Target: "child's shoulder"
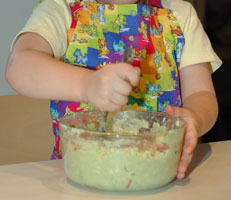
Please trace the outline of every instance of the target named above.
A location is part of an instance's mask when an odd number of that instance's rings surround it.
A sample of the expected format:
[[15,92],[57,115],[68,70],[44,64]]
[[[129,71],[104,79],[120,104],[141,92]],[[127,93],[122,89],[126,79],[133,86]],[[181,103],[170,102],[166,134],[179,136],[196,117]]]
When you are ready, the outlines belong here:
[[194,6],[190,2],[183,0],[162,0],[164,5],[166,6],[166,8],[172,9],[174,11],[178,13],[183,15],[192,14],[192,13],[196,14],[195,11]]
[[190,2],[183,0],[162,0],[162,2],[167,8],[175,10],[175,9],[177,10],[181,10],[182,8],[182,12],[186,12],[191,9],[193,8],[193,6]]
[[194,23],[200,22],[199,21],[199,20],[195,9],[191,3],[187,1],[183,0],[162,0],[166,8],[171,9],[174,13],[174,14],[178,20],[178,21],[183,27],[190,22],[194,21]]

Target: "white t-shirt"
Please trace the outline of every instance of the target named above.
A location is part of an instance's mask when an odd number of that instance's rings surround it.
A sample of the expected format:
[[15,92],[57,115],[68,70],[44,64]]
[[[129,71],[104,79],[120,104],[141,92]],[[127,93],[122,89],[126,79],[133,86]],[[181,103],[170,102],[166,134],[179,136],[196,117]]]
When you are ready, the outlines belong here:
[[[185,39],[185,45],[182,52],[181,63],[178,69],[194,64],[202,63],[206,62],[211,63],[211,67],[212,73],[221,66],[222,62],[216,54],[213,49],[194,8],[190,3],[182,0],[162,0],[163,6],[172,10],[177,20],[180,25],[184,35]],[[54,55],[56,59],[60,59],[65,53],[68,45],[67,40],[67,33],[70,27],[72,20],[71,11],[70,13],[69,3],[74,1],[72,0],[44,0],[41,4],[33,13],[22,30],[16,35],[15,39],[21,34],[27,32],[32,32],[36,33],[40,35],[47,40],[51,47],[53,51]]]

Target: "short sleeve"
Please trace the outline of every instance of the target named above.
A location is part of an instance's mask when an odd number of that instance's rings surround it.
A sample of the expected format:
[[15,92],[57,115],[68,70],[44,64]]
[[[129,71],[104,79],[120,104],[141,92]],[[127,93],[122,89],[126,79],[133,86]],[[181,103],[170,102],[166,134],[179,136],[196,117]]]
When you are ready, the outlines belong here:
[[51,47],[53,51],[55,58],[58,59],[64,55],[67,48],[67,32],[70,26],[71,20],[71,15],[70,10],[68,4],[65,0],[44,0],[34,11],[24,27],[16,36],[12,44],[13,45],[16,40],[22,33],[29,32],[37,33],[47,40]]
[[222,62],[214,51],[211,44],[209,39],[201,23],[193,6],[188,2],[180,0],[171,1],[170,7],[173,11],[182,29],[185,39],[185,45],[182,52],[181,63],[179,69],[183,68],[183,67],[195,64],[207,62],[211,64],[211,71],[213,72],[221,66]]

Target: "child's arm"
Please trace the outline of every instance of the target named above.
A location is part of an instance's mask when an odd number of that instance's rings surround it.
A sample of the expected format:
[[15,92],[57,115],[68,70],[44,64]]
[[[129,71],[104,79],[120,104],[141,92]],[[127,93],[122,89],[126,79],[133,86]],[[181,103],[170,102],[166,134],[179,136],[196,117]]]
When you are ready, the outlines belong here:
[[15,44],[11,54],[9,57],[6,70],[6,78],[10,85],[19,93],[23,95],[35,98],[55,99],[59,100],[80,101],[87,101],[100,110],[114,111],[119,109],[128,102],[128,96],[133,86],[137,85],[139,78],[139,71],[130,65],[125,63],[113,64],[107,66],[97,71],[90,70],[80,67],[75,67],[69,64],[64,63],[53,58],[53,52],[48,42],[44,38],[37,34],[33,33],[25,33],[19,37]]
[[197,143],[197,139],[211,129],[215,123],[218,113],[218,106],[216,97],[212,81],[208,63],[203,63],[185,67],[180,70],[181,80],[182,97],[183,103],[183,108],[169,107],[171,106],[166,107],[166,112],[171,115],[176,116],[181,116],[185,120],[186,124],[186,132],[182,156],[181,159],[178,170],[177,178],[180,179],[184,178],[186,170],[192,158],[192,155]]

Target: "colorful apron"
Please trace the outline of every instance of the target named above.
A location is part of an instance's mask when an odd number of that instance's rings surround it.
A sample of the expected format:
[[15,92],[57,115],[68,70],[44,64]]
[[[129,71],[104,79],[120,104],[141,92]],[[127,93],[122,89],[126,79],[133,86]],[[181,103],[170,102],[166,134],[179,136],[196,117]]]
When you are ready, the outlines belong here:
[[[72,15],[72,21],[71,26],[68,32],[68,47],[64,58],[64,62],[94,70],[97,70],[110,63],[117,63],[122,61],[124,51],[128,46],[132,46],[134,51],[134,58],[131,65],[140,67],[141,71],[141,75],[139,85],[132,90],[126,109],[135,109],[162,112],[167,105],[181,106],[181,99],[179,83],[178,67],[180,63],[181,52],[184,45],[184,38],[181,29],[174,16],[171,10],[163,8],[159,0],[150,0],[149,5],[139,4],[121,4],[109,5],[92,2],[85,0],[71,3],[69,4]],[[51,100],[50,109],[53,122],[53,129],[56,139],[56,143],[52,159],[58,159],[62,158],[60,146],[59,120],[62,116],[70,114],[74,112],[80,112],[90,110],[94,110],[93,106],[86,102],[79,102],[59,101]]]

